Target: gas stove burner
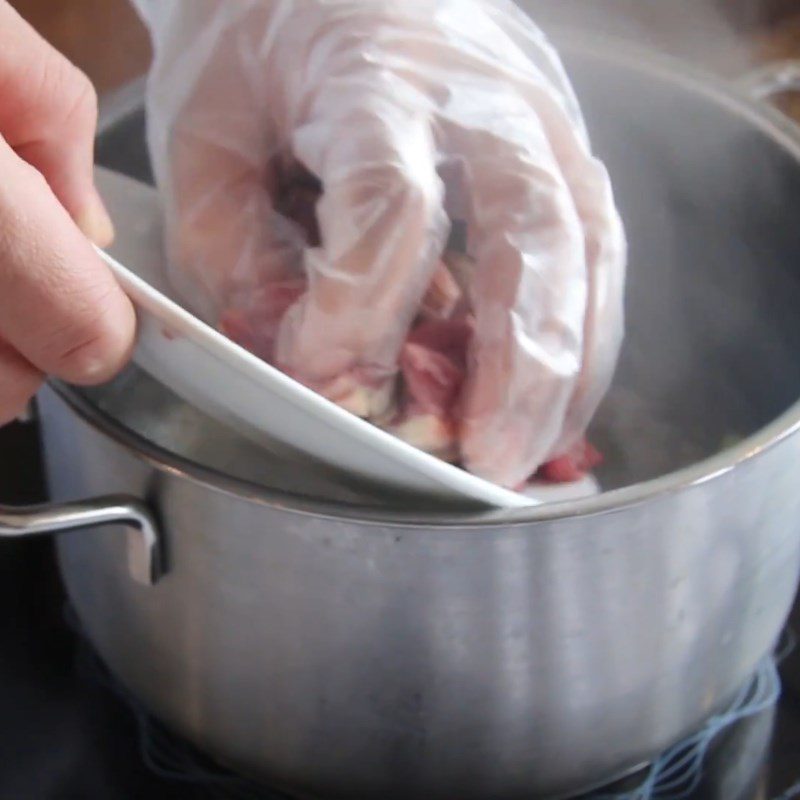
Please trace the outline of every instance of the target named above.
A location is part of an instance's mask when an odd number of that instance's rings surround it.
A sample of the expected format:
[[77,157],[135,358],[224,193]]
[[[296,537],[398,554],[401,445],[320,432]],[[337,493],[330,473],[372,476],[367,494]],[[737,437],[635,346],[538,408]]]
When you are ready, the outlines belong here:
[[[726,710],[711,717],[699,731],[671,748],[641,771],[621,782],[582,797],[578,800],[705,800],[711,796],[705,786],[712,756],[738,735],[742,741],[735,744],[736,756],[728,756],[727,761],[741,761],[748,753],[755,764],[760,763],[761,753],[752,758],[752,752],[767,749],[773,722],[773,711],[782,690],[777,667],[795,648],[796,639],[791,631],[786,631],[775,655],[762,662],[751,681],[737,695]],[[289,796],[260,786],[221,767],[191,745],[169,731],[146,711],[137,699],[114,679],[86,639],[81,635],[78,668],[85,678],[107,688],[124,702],[136,720],[141,756],[147,768],[160,779],[193,788],[206,800],[292,800]],[[69,606],[64,614],[71,628],[80,635],[80,624]],[[726,800],[745,800],[753,794],[731,795],[724,793],[713,796]],[[799,785],[775,800],[789,800],[800,795]],[[739,728],[750,720],[756,727],[743,734]]]
[[130,711],[136,723],[139,749],[142,760],[149,771],[162,780],[191,787],[199,791],[203,800],[294,800],[288,796],[262,787],[219,766],[197,749],[170,731],[146,711],[138,699],[114,678],[83,633],[79,620],[71,606],[67,604],[64,609],[64,618],[68,626],[78,638],[79,646],[76,652],[76,669],[84,680],[102,687],[117,697]]
[[750,683],[740,691],[727,710],[710,718],[701,730],[666,751],[634,779],[635,787],[631,789],[607,790],[589,795],[580,800],[694,800],[701,786],[710,748],[738,723],[774,709],[780,696],[781,683],[776,664],[777,658],[769,657],[762,662]]

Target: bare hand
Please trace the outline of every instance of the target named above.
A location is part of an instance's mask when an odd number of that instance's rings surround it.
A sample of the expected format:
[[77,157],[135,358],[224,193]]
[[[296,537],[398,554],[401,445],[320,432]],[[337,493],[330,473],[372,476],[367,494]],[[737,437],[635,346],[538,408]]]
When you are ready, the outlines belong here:
[[93,185],[93,145],[97,115],[97,102],[93,86],[83,74],[43,40],[4,0],[0,4],[0,426],[15,417],[49,374],[80,385],[107,381],[129,358],[136,323],[132,306],[92,247],[90,240],[103,247],[113,239],[113,226]]

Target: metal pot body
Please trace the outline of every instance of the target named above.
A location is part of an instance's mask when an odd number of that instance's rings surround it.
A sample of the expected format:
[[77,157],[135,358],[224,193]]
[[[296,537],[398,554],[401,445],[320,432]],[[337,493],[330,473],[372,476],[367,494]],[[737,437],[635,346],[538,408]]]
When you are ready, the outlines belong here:
[[798,437],[792,437],[751,462],[708,483],[614,512],[548,522],[459,529],[336,519],[262,503],[153,466],[82,418],[60,399],[48,394],[41,403],[51,480],[57,495],[75,497],[134,491],[158,509],[167,546],[168,574],[152,587],[129,578],[124,537],[106,529],[59,539],[60,560],[68,591],[87,632],[111,668],[162,720],[226,763],[305,796],[322,797],[510,798],[566,795],[633,768],[697,726],[744,682],[777,638],[794,596],[800,562],[800,494],[797,490]]
[[[419,518],[308,504],[215,477],[137,437],[75,394],[44,393],[41,410],[51,489],[56,500],[123,492],[143,498],[158,513],[169,571],[152,587],[130,580],[124,538],[110,527],[59,539],[59,555],[69,594],[90,637],[112,669],[159,717],[220,760],[299,795],[330,798],[515,798],[568,796],[630,770],[688,732],[729,699],[773,645],[791,607],[800,568],[799,411],[786,412],[800,395],[800,245],[795,206],[800,193],[799,150],[787,130],[752,105],[666,74],[585,55],[570,64],[599,148],[609,163],[632,238],[628,345],[597,436],[610,458],[603,481],[608,488],[656,477],[717,451],[729,431],[748,437],[788,412],[736,460],[710,463],[690,480],[673,479],[572,514]],[[100,154],[111,167],[121,154],[100,144]],[[742,187],[742,165],[754,166]]]

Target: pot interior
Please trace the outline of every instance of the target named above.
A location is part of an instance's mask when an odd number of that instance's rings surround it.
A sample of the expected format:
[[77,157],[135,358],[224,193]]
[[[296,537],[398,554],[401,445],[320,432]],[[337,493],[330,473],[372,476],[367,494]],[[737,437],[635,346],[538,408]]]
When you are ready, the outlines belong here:
[[[721,91],[643,63],[577,51],[565,55],[597,152],[610,170],[631,244],[627,299],[627,336],[615,383],[592,427],[591,438],[607,456],[598,476],[605,491],[659,477],[697,462],[756,432],[789,409],[800,396],[800,145],[769,116]],[[111,384],[79,393],[123,425],[163,449],[198,464],[274,489],[338,502],[386,506],[387,499],[362,487],[354,487],[327,472],[272,458],[217,425],[132,367]],[[102,127],[97,150],[98,163],[141,180],[151,180],[144,138],[145,118],[140,106]]]

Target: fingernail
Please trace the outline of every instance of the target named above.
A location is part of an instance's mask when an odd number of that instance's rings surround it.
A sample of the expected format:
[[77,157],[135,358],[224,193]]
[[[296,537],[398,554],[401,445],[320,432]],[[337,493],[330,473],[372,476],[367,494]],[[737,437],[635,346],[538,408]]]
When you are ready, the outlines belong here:
[[77,223],[82,232],[98,247],[105,248],[113,242],[115,233],[113,224],[104,204],[96,190],[93,199],[78,219]]

